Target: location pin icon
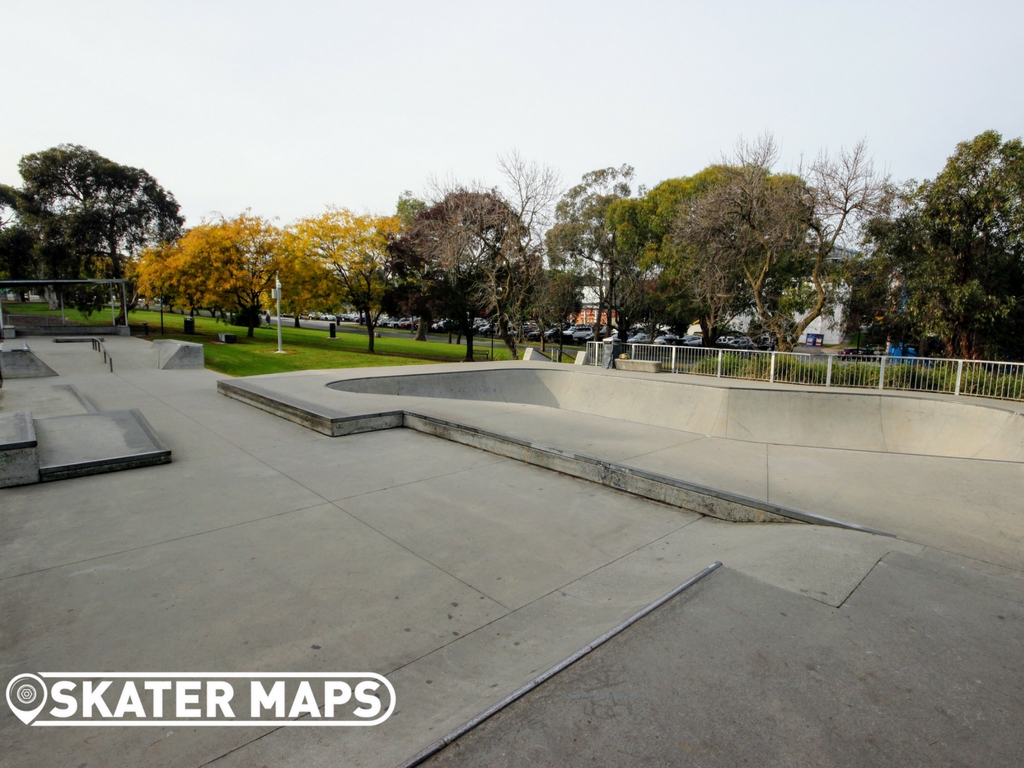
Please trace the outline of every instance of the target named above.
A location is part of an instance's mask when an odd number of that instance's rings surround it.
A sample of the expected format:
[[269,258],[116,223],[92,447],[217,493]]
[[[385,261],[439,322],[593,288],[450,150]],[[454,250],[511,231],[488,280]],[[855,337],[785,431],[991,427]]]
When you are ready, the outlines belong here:
[[48,696],[46,685],[42,679],[35,675],[26,673],[15,677],[9,683],[6,690],[7,702],[13,713],[25,724],[30,724],[45,706]]

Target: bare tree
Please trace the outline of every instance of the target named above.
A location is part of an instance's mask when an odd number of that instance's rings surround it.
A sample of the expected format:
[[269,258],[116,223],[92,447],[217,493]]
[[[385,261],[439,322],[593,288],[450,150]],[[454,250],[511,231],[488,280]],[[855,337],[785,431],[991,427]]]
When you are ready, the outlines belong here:
[[506,180],[506,188],[487,188],[479,184],[463,185],[453,180],[433,181],[431,185],[436,202],[417,217],[419,243],[432,254],[448,289],[448,304],[456,308],[460,325],[467,338],[467,360],[472,358],[472,321],[475,314],[486,312],[513,358],[518,356],[518,339],[522,322],[527,314],[535,286],[544,266],[544,232],[560,190],[559,176],[551,169],[525,160],[515,151],[499,158],[499,166]]
[[837,299],[839,270],[832,269],[840,248],[858,241],[861,226],[884,206],[886,181],[875,173],[863,142],[833,156],[823,151],[804,173],[778,174],[771,171],[778,159],[778,146],[769,134],[751,143],[739,142],[734,157],[724,160],[725,182],[706,194],[693,207],[691,224],[695,233],[694,241],[708,257],[723,265],[738,266],[761,325],[775,334],[781,349],[790,349],[810,323]]

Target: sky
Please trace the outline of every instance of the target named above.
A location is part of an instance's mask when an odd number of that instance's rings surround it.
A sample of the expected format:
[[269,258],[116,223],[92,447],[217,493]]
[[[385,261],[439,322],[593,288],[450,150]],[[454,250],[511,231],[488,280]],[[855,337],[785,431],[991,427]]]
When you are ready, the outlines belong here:
[[5,64],[0,86],[0,182],[19,186],[18,161],[24,155],[64,143],[82,144],[121,164],[144,168],[175,195],[191,225],[216,213],[232,216],[246,209],[287,223],[333,206],[390,214],[404,189],[425,196],[431,177],[499,184],[498,157],[511,151],[557,170],[568,188],[590,170],[629,163],[648,188],[665,179],[693,174],[732,151],[737,141],[770,132],[781,145],[780,170],[792,170],[819,153],[866,141],[877,167],[899,180],[934,177],[958,143],[993,128],[1008,138],[1024,135],[1024,2],[860,2],[798,1],[760,2],[444,1],[304,2],[192,2],[61,2],[0,0],[0,46]]

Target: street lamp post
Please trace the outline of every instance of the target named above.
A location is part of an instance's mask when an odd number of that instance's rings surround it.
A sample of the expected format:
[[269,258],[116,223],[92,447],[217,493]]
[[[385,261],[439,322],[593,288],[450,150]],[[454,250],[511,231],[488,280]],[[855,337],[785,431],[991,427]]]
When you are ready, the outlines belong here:
[[282,286],[279,277],[279,273],[276,273],[275,278],[276,285],[273,293],[277,303],[276,307],[277,323],[278,348],[277,353],[283,353],[282,340],[281,317],[281,294]]

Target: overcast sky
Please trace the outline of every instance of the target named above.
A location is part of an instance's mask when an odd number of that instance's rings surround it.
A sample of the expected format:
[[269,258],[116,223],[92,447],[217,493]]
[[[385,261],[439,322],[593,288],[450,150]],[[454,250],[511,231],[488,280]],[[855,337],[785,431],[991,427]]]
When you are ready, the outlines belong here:
[[645,185],[697,172],[744,138],[770,130],[782,145],[783,168],[793,168],[800,158],[866,139],[877,164],[899,179],[933,177],[957,143],[992,127],[1008,138],[1024,135],[1024,2],[828,2],[824,0],[792,2],[486,2],[191,2],[61,2],[0,0],[0,39],[5,75],[0,86],[0,182],[19,185],[18,158],[61,143],[82,144],[120,163],[145,168],[176,196],[191,224],[214,211],[232,215],[246,208],[287,222],[332,205],[390,213],[403,189],[423,192],[431,175],[497,183],[496,157],[512,149],[558,170],[568,186],[589,170],[629,162]]

